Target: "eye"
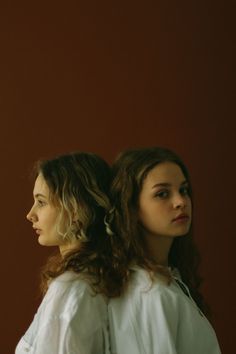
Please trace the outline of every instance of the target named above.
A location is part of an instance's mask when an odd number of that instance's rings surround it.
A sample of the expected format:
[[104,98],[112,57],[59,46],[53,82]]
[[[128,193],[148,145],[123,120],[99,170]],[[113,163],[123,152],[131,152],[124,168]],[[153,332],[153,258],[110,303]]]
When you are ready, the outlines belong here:
[[39,207],[41,207],[47,204],[46,203],[46,202],[40,199],[39,198],[36,202]]
[[157,197],[163,199],[167,198],[169,195],[169,191],[167,190],[160,190],[162,191],[158,191],[155,195],[155,197]]
[[180,191],[181,195],[185,196],[189,196],[189,187],[188,186],[184,186],[180,188]]

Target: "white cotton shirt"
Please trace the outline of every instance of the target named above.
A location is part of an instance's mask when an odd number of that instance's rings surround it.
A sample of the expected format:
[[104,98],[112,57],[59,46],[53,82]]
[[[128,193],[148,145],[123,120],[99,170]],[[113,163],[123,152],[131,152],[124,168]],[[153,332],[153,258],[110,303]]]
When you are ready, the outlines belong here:
[[21,339],[16,348],[15,354],[110,354],[108,336],[108,326],[107,303],[104,297],[100,294],[94,295],[88,283],[80,278],[79,275],[68,271],[59,276],[53,280],[29,328]]
[[221,354],[220,350],[214,330],[206,318],[198,308],[194,301],[185,294],[177,282],[173,280],[170,285],[165,284],[161,279],[156,278],[152,284],[148,274],[145,270],[136,268],[133,272],[127,291],[122,297],[110,300],[108,307],[110,327],[111,345],[111,350],[112,354]]

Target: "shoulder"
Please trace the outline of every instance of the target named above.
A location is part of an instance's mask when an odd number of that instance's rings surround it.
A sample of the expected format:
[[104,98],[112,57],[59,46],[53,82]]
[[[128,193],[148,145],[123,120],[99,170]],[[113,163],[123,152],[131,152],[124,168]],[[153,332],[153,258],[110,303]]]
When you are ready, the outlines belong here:
[[167,280],[163,276],[157,274],[152,276],[145,270],[140,268],[136,268],[131,274],[130,282],[128,288],[128,293],[134,293],[134,296],[139,298],[148,297],[152,298],[154,296],[155,298],[160,297],[160,298],[171,297],[176,297],[177,293],[172,281],[169,285]]
[[78,293],[84,293],[84,292],[92,294],[93,293],[92,289],[90,285],[81,275],[71,271],[67,271],[65,272],[54,279],[52,281],[49,286],[49,292],[56,292],[75,291]]
[[152,279],[150,275],[146,270],[139,268],[132,270],[129,282],[128,287],[123,295],[119,298],[110,301],[112,307],[119,309],[121,307],[125,307],[131,310],[132,309],[139,308],[141,313],[143,310],[146,314],[150,311],[152,314],[157,308],[159,313],[161,310],[171,312],[176,312],[178,309],[179,300],[180,301],[178,288],[176,286],[172,281],[169,285],[164,278],[158,275],[153,278]]
[[[24,337],[24,342],[29,343],[29,348],[32,348],[32,352],[37,353],[62,353],[92,352],[96,353],[96,348],[100,348],[99,353],[103,353],[103,337],[107,332],[107,307],[105,298],[101,295],[95,295],[89,284],[77,274],[72,272],[65,272],[52,281],[46,294],[36,314],[32,323]],[[63,349],[58,347],[58,345],[63,346]]]
[[67,314],[75,314],[79,311],[80,313],[88,310],[89,308],[100,313],[105,312],[106,304],[107,300],[103,295],[99,294],[95,294],[89,283],[78,274],[71,272],[66,272],[54,279],[51,283],[43,301],[43,304],[54,313],[55,313],[67,316]]

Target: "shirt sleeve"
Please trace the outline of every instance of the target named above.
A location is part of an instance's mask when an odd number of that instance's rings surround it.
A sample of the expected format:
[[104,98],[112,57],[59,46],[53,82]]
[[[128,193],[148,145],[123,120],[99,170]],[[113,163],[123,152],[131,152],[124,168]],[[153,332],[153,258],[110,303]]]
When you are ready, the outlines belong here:
[[87,314],[87,318],[82,318],[83,325],[77,325],[73,320],[72,322],[64,318],[55,318],[51,320],[40,329],[35,342],[35,346],[33,349],[32,354],[99,354],[97,353],[105,354],[105,342],[104,333],[101,327],[93,326],[92,319],[93,315]]
[[76,288],[63,293],[60,288],[55,289],[49,294],[47,303],[42,307],[36,316],[31,326],[22,339],[21,343],[17,349],[16,353],[19,354],[27,353],[32,354],[107,354],[109,349],[107,323],[107,305],[102,295],[94,295],[85,286],[81,292],[80,286],[79,290]]

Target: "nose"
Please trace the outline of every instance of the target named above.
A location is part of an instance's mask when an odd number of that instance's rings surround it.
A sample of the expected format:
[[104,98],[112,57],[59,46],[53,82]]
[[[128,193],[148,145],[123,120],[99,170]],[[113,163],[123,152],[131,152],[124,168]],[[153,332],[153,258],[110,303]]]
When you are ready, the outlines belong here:
[[28,214],[26,216],[27,220],[31,222],[37,221],[36,220],[36,216],[33,210],[33,207],[32,207]]
[[186,204],[186,200],[185,196],[184,196],[179,193],[178,193],[174,196],[173,205],[175,209],[180,209],[185,208]]

